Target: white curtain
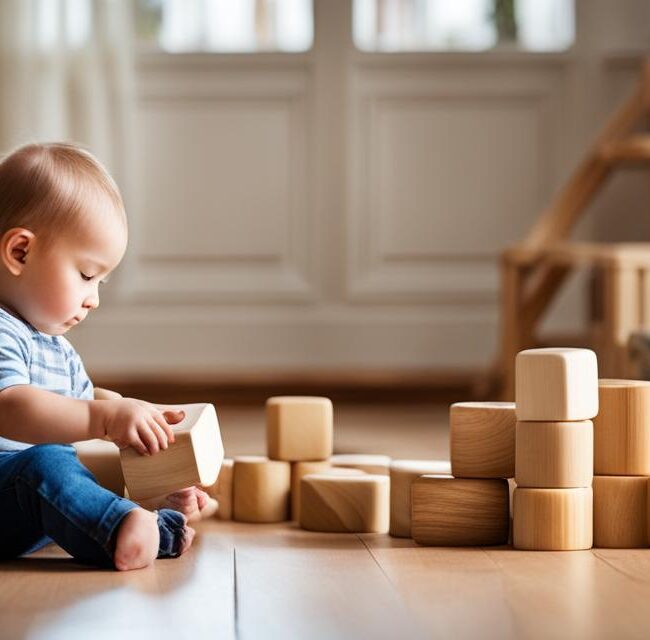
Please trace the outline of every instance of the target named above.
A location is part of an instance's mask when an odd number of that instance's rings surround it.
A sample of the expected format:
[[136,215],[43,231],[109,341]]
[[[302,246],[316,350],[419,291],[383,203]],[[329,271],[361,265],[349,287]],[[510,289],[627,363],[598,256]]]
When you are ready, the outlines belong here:
[[127,200],[130,150],[134,91],[132,7],[130,0],[0,0],[0,154],[28,141],[68,140],[84,144],[104,162],[116,179]]

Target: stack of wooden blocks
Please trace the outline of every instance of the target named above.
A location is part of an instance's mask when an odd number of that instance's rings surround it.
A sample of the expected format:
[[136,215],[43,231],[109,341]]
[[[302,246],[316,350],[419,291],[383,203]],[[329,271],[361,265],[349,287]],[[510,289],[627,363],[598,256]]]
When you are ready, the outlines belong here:
[[650,473],[650,382],[643,381],[603,379],[599,381],[599,414],[594,422],[594,476],[593,483],[594,513],[594,546],[614,548],[636,548],[648,546],[648,477]]
[[598,381],[596,355],[588,349],[528,349],[519,353],[516,359],[516,459],[514,501],[513,544],[515,548],[537,550],[571,550],[592,548],[592,532],[593,424],[591,420],[598,414]]

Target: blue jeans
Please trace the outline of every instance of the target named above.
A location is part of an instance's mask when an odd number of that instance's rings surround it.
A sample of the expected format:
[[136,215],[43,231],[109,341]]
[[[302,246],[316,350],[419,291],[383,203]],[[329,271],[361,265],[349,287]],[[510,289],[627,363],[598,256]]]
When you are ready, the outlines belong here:
[[[41,444],[16,452],[0,452],[0,559],[13,558],[31,553],[53,541],[59,545],[79,562],[101,567],[115,568],[113,558],[117,528],[123,517],[139,505],[100,486],[90,471],[81,464],[72,445],[62,444]],[[159,557],[178,557],[184,533],[185,520],[181,513],[168,509],[157,511],[160,536]]]

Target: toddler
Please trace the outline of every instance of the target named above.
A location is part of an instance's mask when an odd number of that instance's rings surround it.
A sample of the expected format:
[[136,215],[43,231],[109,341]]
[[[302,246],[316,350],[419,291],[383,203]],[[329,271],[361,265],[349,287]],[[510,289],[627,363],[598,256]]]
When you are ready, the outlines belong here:
[[187,513],[205,501],[205,493],[193,487],[168,497],[167,508],[152,512],[101,487],[77,458],[72,442],[107,437],[121,449],[131,446],[143,455],[154,455],[175,439],[171,426],[184,418],[182,412],[160,411],[152,404],[131,398],[94,399],[94,391],[81,360],[64,334],[99,306],[99,287],[122,260],[127,244],[127,219],[117,186],[102,165],[87,151],[73,144],[29,144],[16,150],[0,161],[0,514],[0,559],[29,554],[53,540],[80,562],[123,570],[147,567],[157,558],[179,556],[190,547],[195,531],[187,525]]

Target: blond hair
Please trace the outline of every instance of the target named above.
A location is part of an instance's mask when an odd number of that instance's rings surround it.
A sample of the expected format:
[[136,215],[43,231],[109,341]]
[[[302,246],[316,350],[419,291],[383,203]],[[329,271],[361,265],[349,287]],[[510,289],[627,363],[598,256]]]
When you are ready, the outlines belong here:
[[121,195],[115,182],[103,165],[86,149],[76,144],[68,143],[31,143],[20,147],[11,152],[0,161],[0,238],[8,230],[15,227],[27,228],[48,243],[64,233],[73,232],[94,215],[118,215],[126,226],[126,215]]

